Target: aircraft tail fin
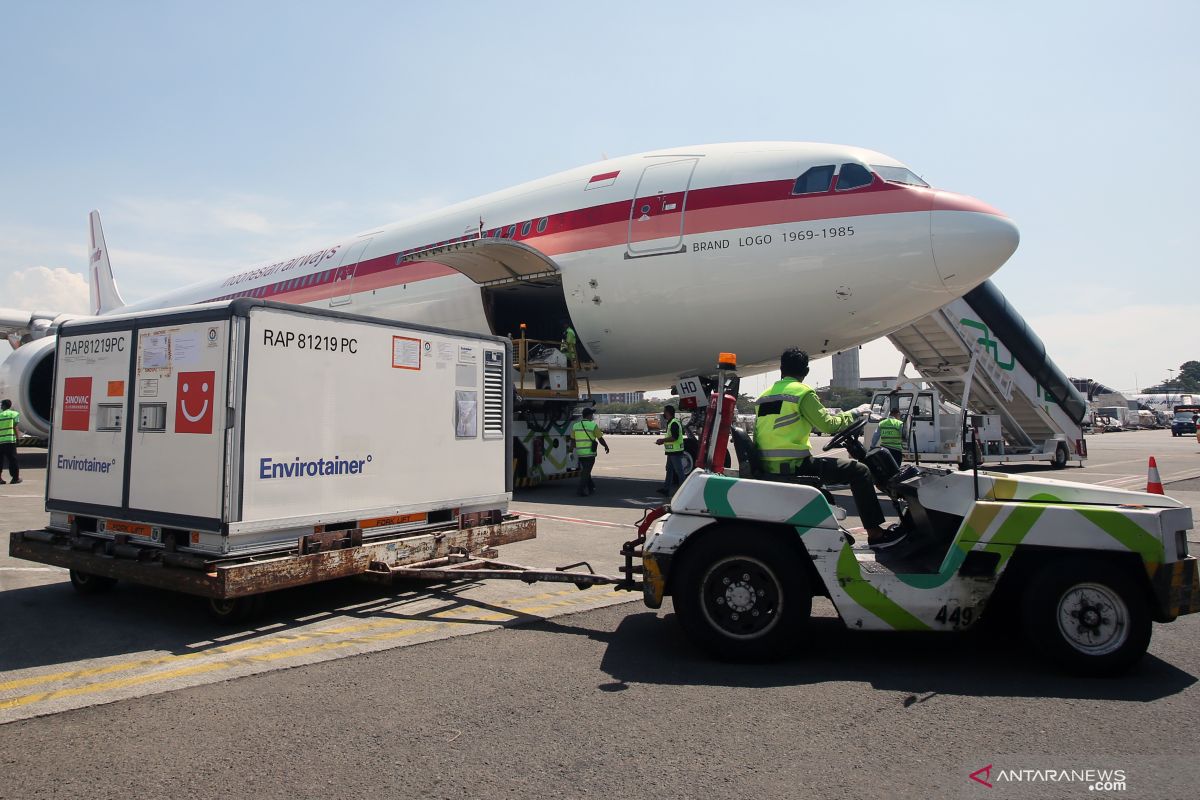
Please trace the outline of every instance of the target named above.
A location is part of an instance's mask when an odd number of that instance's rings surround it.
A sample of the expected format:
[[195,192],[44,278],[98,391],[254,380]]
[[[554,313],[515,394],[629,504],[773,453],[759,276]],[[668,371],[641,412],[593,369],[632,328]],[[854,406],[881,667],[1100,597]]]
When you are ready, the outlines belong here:
[[98,211],[94,210],[89,214],[90,237],[89,264],[90,310],[94,314],[103,314],[120,308],[125,305],[115,281]]

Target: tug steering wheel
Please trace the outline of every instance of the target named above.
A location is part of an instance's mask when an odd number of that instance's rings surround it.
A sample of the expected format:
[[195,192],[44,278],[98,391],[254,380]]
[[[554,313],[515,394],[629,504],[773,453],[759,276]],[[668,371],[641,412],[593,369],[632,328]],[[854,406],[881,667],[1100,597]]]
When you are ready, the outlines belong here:
[[857,438],[871,419],[870,415],[864,415],[848,427],[832,436],[828,443],[822,449],[822,453],[835,449],[846,447],[849,442]]

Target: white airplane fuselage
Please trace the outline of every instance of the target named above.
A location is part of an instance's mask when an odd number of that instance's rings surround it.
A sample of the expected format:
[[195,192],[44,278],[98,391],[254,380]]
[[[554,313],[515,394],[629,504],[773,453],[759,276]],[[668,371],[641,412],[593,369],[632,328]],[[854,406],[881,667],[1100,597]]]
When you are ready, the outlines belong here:
[[[597,367],[592,379],[616,387],[661,388],[681,375],[711,369],[718,351],[736,351],[742,364],[769,366],[787,346],[801,346],[815,357],[873,340],[942,306],[992,275],[1016,248],[1016,227],[999,212],[972,198],[924,187],[887,183],[876,176],[868,187],[792,195],[796,178],[811,167],[847,164],[903,166],[892,158],[860,148],[798,143],[753,143],[684,148],[609,160],[455,205],[416,220],[388,225],[331,245],[315,263],[198,285],[121,310],[150,309],[236,296],[251,296],[472,331],[517,334],[517,330],[492,330],[478,284],[433,260],[396,264],[400,255],[459,239],[508,238],[538,250],[559,266],[567,314]],[[351,277],[336,274],[340,255],[369,239]]]
[[[897,160],[871,150],[830,144],[764,142],[711,145],[658,151],[599,162],[457,204],[416,219],[375,228],[310,253],[197,284],[119,309],[120,314],[243,296],[322,307],[455,329],[516,335],[525,321],[531,338],[557,339],[568,318],[594,365],[593,388],[662,389],[681,376],[710,371],[719,352],[734,352],[746,373],[774,368],[781,350],[798,345],[815,358],[876,339],[956,299],[992,275],[1017,248],[1017,228],[1004,214],[974,198],[925,186]],[[534,282],[484,288],[426,250],[460,242],[482,250],[507,241],[535,251],[549,270]],[[0,385],[12,377],[0,366]]]

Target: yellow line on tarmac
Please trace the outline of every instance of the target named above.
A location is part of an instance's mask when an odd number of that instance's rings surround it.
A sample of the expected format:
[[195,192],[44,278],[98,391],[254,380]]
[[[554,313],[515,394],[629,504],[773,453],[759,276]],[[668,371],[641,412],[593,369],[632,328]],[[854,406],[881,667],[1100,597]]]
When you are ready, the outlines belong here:
[[[62,677],[88,677],[133,669],[139,666],[154,666],[218,654],[226,654],[281,643],[309,640],[339,632],[358,632],[383,627],[399,627],[401,629],[316,644],[242,656],[236,658],[123,678],[86,684],[82,686],[33,693],[0,701],[0,711],[51,700],[118,689],[257,663],[265,663],[363,644],[370,644],[442,629],[456,622],[481,622],[505,619],[512,615],[493,611],[473,615],[453,616],[449,610],[430,615],[443,619],[433,624],[408,627],[416,620],[386,620],[343,628],[284,635],[259,641],[238,643],[207,651],[123,663],[95,669],[57,673]],[[556,602],[510,608],[513,613],[530,614],[549,609],[581,605],[578,601],[564,599]],[[0,689],[21,687],[53,680],[55,676],[48,675],[0,684]],[[541,595],[546,598],[571,594],[566,591]],[[617,592],[610,590],[602,594],[617,597]]]
[[[343,627],[291,632],[267,638],[240,642],[185,654],[171,654],[91,668],[65,671],[9,681],[0,684],[0,692],[61,680],[92,677],[180,661],[238,652],[317,637],[325,637],[349,633],[355,633],[398,624],[396,619],[383,619]],[[528,599],[548,599],[575,593],[576,589],[541,594]],[[518,613],[528,613],[516,609],[512,610]]]

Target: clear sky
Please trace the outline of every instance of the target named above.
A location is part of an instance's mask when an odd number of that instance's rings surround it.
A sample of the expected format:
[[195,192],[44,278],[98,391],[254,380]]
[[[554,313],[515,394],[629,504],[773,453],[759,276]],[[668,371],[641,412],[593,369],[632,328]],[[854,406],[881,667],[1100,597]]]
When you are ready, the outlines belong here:
[[[1195,244],[1196,200],[1200,5],[1194,3],[1020,2],[542,3],[250,2],[113,2],[6,3],[0,64],[0,306],[85,310],[86,214],[101,209],[114,268],[127,301],[138,299],[412,214],[602,158],[670,146],[741,140],[810,140],[862,145],[902,159],[934,185],[978,196],[1012,216],[1022,231],[1021,247],[994,279],[1066,372],[1126,389],[1149,384],[1200,353]],[[885,342],[864,348],[862,374],[892,374],[900,360]],[[813,369],[818,382],[828,381],[828,359]]]

